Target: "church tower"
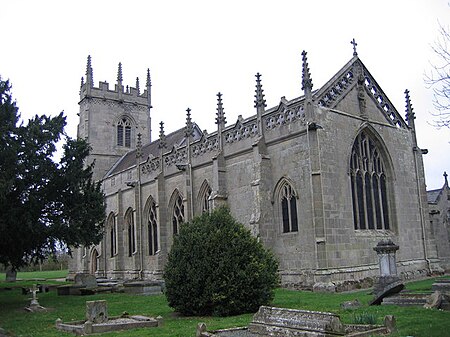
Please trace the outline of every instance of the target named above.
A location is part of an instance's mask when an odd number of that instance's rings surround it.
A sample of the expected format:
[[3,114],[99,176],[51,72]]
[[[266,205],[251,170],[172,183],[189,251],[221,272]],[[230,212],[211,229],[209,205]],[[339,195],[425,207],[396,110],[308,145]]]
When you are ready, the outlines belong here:
[[95,161],[94,174],[94,180],[100,180],[120,157],[131,150],[136,149],[137,141],[137,135],[141,133],[141,142],[145,144],[151,142],[151,83],[149,70],[147,70],[147,78],[145,90],[141,95],[140,90],[139,78],[137,78],[135,87],[123,86],[122,63],[118,64],[117,81],[113,90],[109,88],[108,82],[99,82],[99,87],[94,87],[93,72],[90,55],[87,58],[86,79],[82,78],[80,92],[80,103],[79,122],[77,132],[77,137],[86,139],[92,147],[88,163]]

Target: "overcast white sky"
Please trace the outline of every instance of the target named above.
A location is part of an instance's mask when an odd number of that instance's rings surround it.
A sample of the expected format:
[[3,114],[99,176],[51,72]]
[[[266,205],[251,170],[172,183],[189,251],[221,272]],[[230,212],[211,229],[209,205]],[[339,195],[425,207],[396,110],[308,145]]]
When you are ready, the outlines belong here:
[[68,1],[0,0],[0,21],[2,28],[0,60],[0,76],[11,81],[15,98],[24,119],[36,114],[56,115],[63,109],[68,117],[67,133],[75,138],[76,131],[80,81],[85,72],[87,56],[91,54],[95,85],[105,80],[114,88],[119,61],[123,64],[124,85],[134,86],[136,77],[140,78],[141,88],[145,86],[146,69],[150,68],[152,80],[152,106],[153,138],[158,137],[159,121],[164,120],[166,134],[185,125],[185,108],[191,107],[193,120],[209,132],[215,131],[216,93],[222,91],[227,123],[234,123],[240,113],[245,118],[255,114],[253,106],[256,73],[260,71],[268,108],[277,105],[282,95],[289,99],[301,96],[301,51],[307,50],[314,89],[318,89],[338,71],[352,56],[351,38],[356,38],[358,54],[399,112],[404,116],[404,89],[409,88],[415,113],[419,146],[430,150],[424,158],[428,189],[440,188],[444,181],[442,175],[446,169],[450,175],[450,129],[435,129],[428,124],[433,121],[432,93],[424,84],[424,75],[435,56],[430,48],[438,36],[439,22],[447,26],[450,22],[450,8],[447,0],[360,0],[270,1],[230,0],[116,1],[88,0]]

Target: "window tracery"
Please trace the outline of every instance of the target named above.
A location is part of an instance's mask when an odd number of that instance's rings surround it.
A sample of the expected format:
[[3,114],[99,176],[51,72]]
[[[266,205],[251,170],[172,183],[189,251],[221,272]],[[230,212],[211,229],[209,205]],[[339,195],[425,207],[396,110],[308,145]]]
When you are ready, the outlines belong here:
[[126,213],[125,220],[125,224],[127,229],[128,239],[128,255],[131,256],[136,252],[136,235],[135,230],[134,215],[132,210],[131,209]]
[[173,232],[174,235],[178,234],[180,226],[184,221],[185,217],[184,210],[184,206],[182,197],[178,194],[176,198],[174,203],[172,216]]
[[350,172],[352,196],[354,226],[355,230],[390,230],[390,225],[387,174],[383,160],[379,149],[373,139],[366,132],[362,131],[357,137],[352,148],[350,163]]
[[297,200],[296,194],[292,186],[287,181],[283,181],[281,185],[279,195],[279,199],[281,210],[282,228],[284,233],[294,232],[298,232]]
[[130,148],[131,146],[131,124],[130,120],[126,118],[123,118],[118,122],[117,127],[117,145],[120,146],[124,146]]
[[155,202],[152,201],[150,207],[149,206],[148,219],[148,243],[149,255],[155,255],[159,248],[158,241],[158,230],[157,217],[156,206]]

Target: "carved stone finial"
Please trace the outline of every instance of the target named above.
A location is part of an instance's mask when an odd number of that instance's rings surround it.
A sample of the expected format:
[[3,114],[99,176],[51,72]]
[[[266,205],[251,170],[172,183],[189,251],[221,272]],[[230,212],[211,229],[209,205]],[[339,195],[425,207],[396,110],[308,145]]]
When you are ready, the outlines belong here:
[[152,87],[150,73],[149,67],[147,70],[146,87],[147,91],[147,95],[148,109],[150,110],[152,108],[151,101],[151,85]]
[[86,76],[86,82],[91,88],[93,85],[93,71],[91,61],[91,57],[89,54],[87,58]]
[[185,136],[187,137],[191,137],[193,134],[193,126],[191,118],[191,113],[190,115],[191,109],[189,108],[187,108],[186,124],[185,131]]
[[83,87],[84,83],[84,77],[81,77],[81,83],[80,87]]
[[150,71],[148,67],[147,71],[147,75],[146,84],[147,89],[149,89],[150,86],[151,88],[151,82]]
[[307,52],[303,50],[302,55],[302,63],[303,61],[302,70],[302,90],[306,91],[305,92],[305,95],[311,95],[311,91],[313,87],[312,80],[310,75],[309,68],[307,60]]
[[123,78],[122,71],[122,66],[121,62],[119,62],[118,67],[117,81],[119,85],[122,85]]
[[136,77],[136,87],[137,95],[141,94],[140,93],[140,88],[139,77]]
[[264,97],[261,81],[261,75],[262,74],[258,73],[255,75],[256,79],[255,102],[254,100],[255,105],[254,107],[258,109],[263,109],[267,106]]
[[136,158],[141,158],[142,156],[142,134],[140,133],[138,133],[137,137],[136,154]]
[[164,131],[164,123],[162,120],[160,123],[159,141],[159,148],[165,148],[167,144],[166,143],[166,137]]
[[448,176],[446,172],[444,171],[443,177],[444,175],[445,186],[449,187],[448,186]]
[[353,37],[352,41],[349,42],[353,45],[353,56],[357,56],[358,55],[356,49],[357,44],[354,38]]
[[222,101],[222,94],[219,92],[217,95],[217,107],[216,120],[216,124],[222,126],[222,127],[225,126],[226,120],[223,106]]
[[406,89],[404,93],[405,93],[405,97],[406,105],[405,104],[406,110],[406,120],[411,128],[414,128],[414,124],[415,114],[413,111],[413,110],[408,89]]

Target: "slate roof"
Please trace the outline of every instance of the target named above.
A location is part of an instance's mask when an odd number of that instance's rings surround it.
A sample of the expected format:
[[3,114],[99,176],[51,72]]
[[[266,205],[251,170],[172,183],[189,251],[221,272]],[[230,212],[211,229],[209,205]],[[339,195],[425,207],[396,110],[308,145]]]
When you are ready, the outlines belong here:
[[[106,174],[105,178],[130,168],[131,167],[136,165],[136,150],[131,150],[121,157]],[[181,146],[185,145],[185,127],[184,127],[166,135],[166,151],[171,151],[174,146]],[[142,147],[142,162],[147,160],[148,157],[158,157],[160,154],[160,150],[159,146],[160,142],[160,138],[156,140],[143,146]],[[197,125],[193,122],[194,135],[193,133],[192,141],[196,141],[202,137],[202,133]]]
[[441,188],[442,189],[438,189],[427,191],[427,197],[428,203],[436,204],[438,201],[443,189]]

